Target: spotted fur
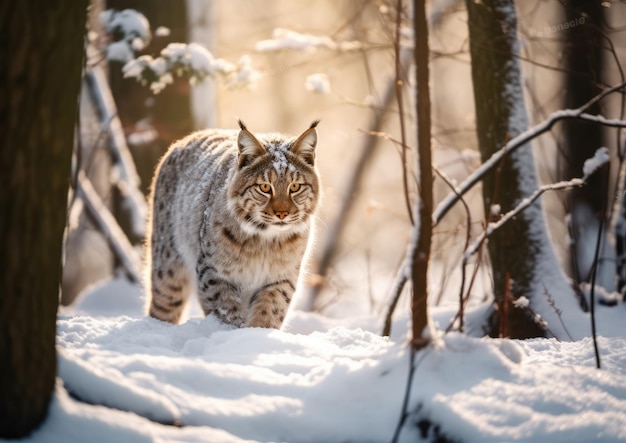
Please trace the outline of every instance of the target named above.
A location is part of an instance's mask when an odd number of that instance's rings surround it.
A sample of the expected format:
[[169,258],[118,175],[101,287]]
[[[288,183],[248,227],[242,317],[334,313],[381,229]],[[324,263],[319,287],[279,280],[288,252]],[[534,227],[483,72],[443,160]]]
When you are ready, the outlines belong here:
[[291,303],[297,283],[303,258],[309,239],[313,215],[319,201],[320,185],[315,166],[315,150],[317,138],[317,120],[298,138],[277,134],[252,134],[241,121],[239,131],[208,130],[195,133],[173,144],[160,162],[152,184],[151,216],[147,238],[148,276],[146,284],[150,296],[149,315],[167,322],[178,323],[190,294],[196,292],[205,315],[214,314],[225,323],[241,326],[279,328]]

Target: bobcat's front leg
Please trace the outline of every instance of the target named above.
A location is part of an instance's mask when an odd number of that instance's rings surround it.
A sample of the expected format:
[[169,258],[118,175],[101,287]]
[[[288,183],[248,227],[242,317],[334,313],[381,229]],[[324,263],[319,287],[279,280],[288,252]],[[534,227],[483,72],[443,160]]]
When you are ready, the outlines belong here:
[[245,325],[249,327],[280,328],[282,324],[293,295],[295,288],[294,284],[288,280],[284,280],[266,285],[255,292],[250,299],[248,313]]
[[199,301],[205,315],[213,314],[219,318],[222,322],[240,327],[244,325],[244,314],[241,309],[241,294],[237,287],[228,281],[218,277],[216,268],[210,265],[200,263],[197,268],[197,288]]

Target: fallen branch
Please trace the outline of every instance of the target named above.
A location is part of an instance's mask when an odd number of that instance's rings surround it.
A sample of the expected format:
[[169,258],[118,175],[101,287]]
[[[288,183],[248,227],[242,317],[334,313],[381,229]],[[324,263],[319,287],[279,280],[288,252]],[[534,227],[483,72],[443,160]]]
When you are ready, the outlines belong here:
[[109,243],[113,252],[127,272],[130,280],[134,283],[141,283],[139,268],[139,259],[135,251],[115,219],[97,193],[83,171],[78,172],[76,193],[83,201],[87,210],[94,220],[97,226]]
[[109,145],[115,164],[115,180],[124,200],[123,208],[130,212],[132,229],[134,235],[142,238],[145,234],[145,223],[147,216],[147,204],[144,196],[140,189],[140,180],[125,137],[121,122],[117,113],[117,109],[104,72],[101,66],[95,66],[90,69],[86,70],[85,77],[88,83],[95,102],[99,111],[101,120],[106,124],[110,139]]

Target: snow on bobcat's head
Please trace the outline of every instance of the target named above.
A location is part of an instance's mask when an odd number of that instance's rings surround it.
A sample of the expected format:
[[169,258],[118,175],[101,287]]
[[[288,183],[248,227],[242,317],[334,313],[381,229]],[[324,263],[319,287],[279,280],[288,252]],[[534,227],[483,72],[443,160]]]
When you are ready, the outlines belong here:
[[237,170],[230,185],[229,194],[229,202],[244,229],[249,233],[262,234],[277,234],[306,230],[319,201],[320,183],[315,166],[315,150],[317,143],[316,120],[298,138],[279,134],[263,134],[253,135],[240,120],[240,131],[237,138],[238,152]]

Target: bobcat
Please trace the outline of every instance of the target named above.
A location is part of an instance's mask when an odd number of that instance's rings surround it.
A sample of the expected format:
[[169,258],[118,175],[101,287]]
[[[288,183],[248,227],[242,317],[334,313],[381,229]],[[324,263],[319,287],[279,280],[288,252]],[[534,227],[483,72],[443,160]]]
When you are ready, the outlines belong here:
[[292,299],[312,227],[312,219],[319,201],[320,183],[315,166],[315,150],[317,142],[317,119],[298,138],[277,134],[252,134],[240,120],[240,130],[205,130],[190,135],[174,143],[159,163],[152,183],[151,198],[151,217],[146,241],[148,264],[147,291],[150,297],[149,316],[177,324],[191,292],[196,292],[205,315],[213,314],[225,323],[238,326],[280,328]]

